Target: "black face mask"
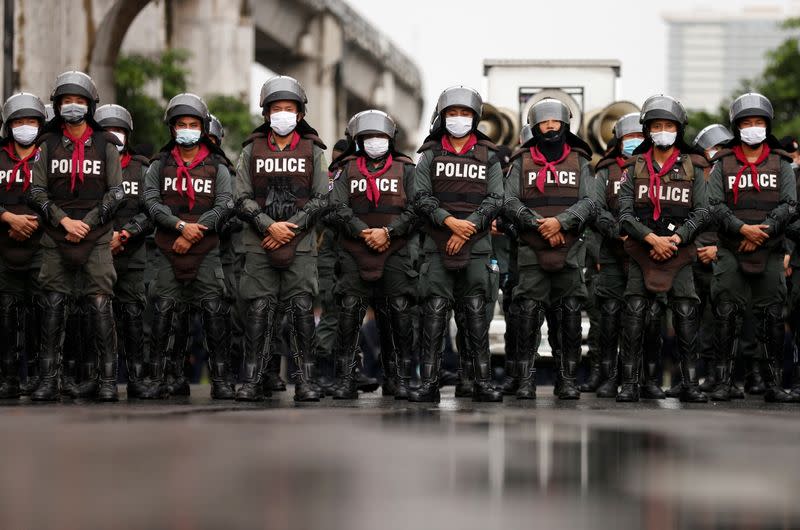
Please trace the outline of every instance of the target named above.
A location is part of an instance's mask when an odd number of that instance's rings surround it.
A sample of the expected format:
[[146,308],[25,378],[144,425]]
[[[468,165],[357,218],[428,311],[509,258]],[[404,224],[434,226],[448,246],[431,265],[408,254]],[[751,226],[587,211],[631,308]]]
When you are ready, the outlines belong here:
[[541,133],[538,127],[534,128],[535,132],[536,142],[538,148],[548,161],[556,160],[562,156],[563,152],[565,139],[568,127],[562,125],[561,129],[557,131],[549,131],[546,133]]

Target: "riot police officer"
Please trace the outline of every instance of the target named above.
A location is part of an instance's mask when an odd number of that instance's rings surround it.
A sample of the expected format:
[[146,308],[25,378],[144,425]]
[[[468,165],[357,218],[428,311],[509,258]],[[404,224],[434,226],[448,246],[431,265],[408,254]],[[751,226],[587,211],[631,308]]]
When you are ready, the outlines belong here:
[[229,379],[230,347],[229,327],[230,309],[225,298],[224,276],[219,253],[219,231],[231,215],[233,204],[228,160],[218,146],[208,138],[209,113],[205,102],[196,95],[185,92],[170,99],[163,120],[170,130],[171,138],[152,161],[145,178],[145,204],[156,227],[155,242],[160,252],[156,260],[157,273],[152,289],[155,296],[150,355],[148,390],[141,397],[152,399],[165,398],[168,390],[164,384],[164,360],[176,305],[185,304],[202,311],[206,345],[209,355],[212,399],[234,399],[234,388]]
[[711,290],[716,322],[716,340],[717,352],[715,370],[717,384],[710,398],[723,401],[730,399],[731,375],[741,312],[748,303],[752,304],[757,323],[756,335],[764,350],[768,381],[764,399],[769,402],[796,402],[800,399],[784,391],[781,380],[782,356],[785,335],[783,309],[787,293],[784,271],[784,232],[796,209],[796,187],[790,155],[783,150],[771,131],[774,113],[771,102],[762,94],[748,93],[737,98],[730,106],[729,117],[734,138],[717,155],[709,179],[709,193],[711,206],[718,225],[719,246]]
[[144,271],[146,260],[145,237],[153,231],[153,225],[148,215],[144,202],[144,176],[149,163],[147,158],[132,151],[130,138],[133,131],[133,120],[127,109],[118,105],[110,104],[99,107],[95,113],[95,119],[99,125],[119,139],[120,160],[122,169],[122,183],[124,198],[114,218],[114,226],[110,244],[117,276],[117,281],[114,288],[114,309],[118,342],[128,372],[127,398],[139,397],[145,390],[144,381],[144,335],[143,318],[145,303]]
[[296,79],[286,76],[277,76],[268,80],[261,89],[260,102],[265,123],[254,131],[245,143],[236,171],[236,213],[247,225],[243,237],[246,254],[244,271],[240,286],[240,295],[248,307],[245,320],[244,382],[237,392],[237,400],[261,401],[269,392],[264,390],[265,371],[270,359],[271,336],[278,303],[284,303],[292,320],[293,354],[297,369],[294,375],[296,401],[317,401],[325,394],[314,382],[315,368],[313,298],[317,291],[315,220],[327,209],[328,178],[323,145],[316,132],[305,120],[307,99],[304,89]]
[[[38,336],[40,330],[28,328],[38,326],[39,286],[38,276],[41,265],[40,241],[42,234],[42,219],[39,213],[28,205],[26,196],[31,184],[31,168],[37,152],[35,141],[45,122],[45,111],[43,103],[36,95],[22,92],[11,96],[3,105],[2,114],[5,119],[0,147],[0,252],[0,399],[19,398],[21,391],[18,374],[21,348],[20,330],[24,330],[23,338]],[[25,348],[28,358],[36,359],[38,341],[26,340]]]
[[556,308],[558,336],[560,347],[556,393],[560,399],[579,399],[580,393],[576,385],[576,371],[580,358],[581,336],[581,307],[587,295],[581,271],[584,258],[584,248],[580,238],[585,224],[595,217],[595,205],[589,196],[594,180],[590,165],[591,149],[585,142],[570,132],[569,126],[571,114],[566,105],[559,100],[546,98],[531,106],[527,117],[534,136],[516,154],[507,180],[505,209],[518,225],[520,242],[518,254],[519,282],[512,293],[519,307],[517,339],[520,385],[516,395],[518,399],[536,399],[535,360],[546,307]]
[[414,200],[415,209],[424,221],[426,235],[423,251],[425,258],[420,275],[420,293],[423,300],[422,323],[421,386],[410,393],[409,400],[417,402],[436,402],[440,401],[439,384],[439,371],[449,311],[453,304],[460,304],[464,310],[468,336],[466,342],[471,350],[475,377],[472,399],[476,401],[502,401],[502,393],[496,390],[491,381],[486,304],[499,282],[499,274],[490,269],[491,242],[487,236],[491,223],[502,207],[503,177],[494,144],[476,128],[482,112],[482,99],[474,89],[458,86],[445,89],[438,98],[436,112],[439,118],[438,126],[428,137],[419,150],[420,155],[414,178],[415,195]]
[[639,119],[639,113],[630,113],[620,118],[614,125],[614,145],[597,164],[594,197],[598,210],[595,226],[603,238],[598,261],[600,267],[596,285],[596,292],[600,309],[600,348],[601,382],[596,391],[598,397],[607,398],[616,397],[618,388],[618,361],[619,331],[621,327],[624,302],[623,296],[627,280],[628,257],[623,247],[625,236],[620,232],[618,198],[623,168],[634,151],[643,141],[644,137]]
[[46,133],[39,138],[40,154],[33,167],[33,180],[29,196],[43,214],[45,233],[42,237],[43,261],[40,276],[43,305],[40,360],[40,385],[32,395],[33,400],[57,400],[59,395],[59,368],[64,337],[65,312],[68,295],[78,298],[87,306],[92,329],[93,344],[86,347],[97,358],[98,374],[88,374],[95,385],[84,394],[95,394],[100,401],[117,401],[117,358],[112,300],[116,277],[109,243],[112,237],[114,214],[124,196],[117,137],[102,130],[93,118],[98,95],[94,82],[84,72],[70,71],[58,76],[51,98],[56,117],[46,126]]
[[647,99],[641,109],[640,120],[645,138],[623,169],[619,198],[621,230],[629,237],[623,246],[630,257],[627,284],[624,295],[626,304],[623,323],[622,373],[622,387],[616,401],[639,401],[639,369],[641,364],[646,314],[654,299],[665,294],[673,312],[677,351],[679,355],[682,378],[681,402],[705,402],[708,398],[697,388],[696,359],[696,344],[698,320],[697,305],[699,301],[695,291],[691,267],[696,257],[695,236],[703,228],[709,217],[703,168],[708,165],[704,157],[695,153],[682,137],[688,117],[680,102],[668,96],[658,95]]
[[354,399],[358,397],[355,373],[358,335],[368,304],[389,310],[381,317],[388,321],[378,329],[381,336],[381,354],[385,380],[384,389],[391,386],[395,399],[407,399],[412,375],[412,308],[416,286],[416,275],[407,246],[408,239],[414,235],[416,216],[412,208],[414,164],[412,160],[395,149],[394,142],[397,130],[395,123],[386,113],[376,110],[367,110],[354,116],[347,127],[354,142],[335,163],[337,167],[330,199],[331,217],[338,226],[342,251],[340,255],[341,272],[337,281],[336,292],[339,305],[337,383],[333,399]]

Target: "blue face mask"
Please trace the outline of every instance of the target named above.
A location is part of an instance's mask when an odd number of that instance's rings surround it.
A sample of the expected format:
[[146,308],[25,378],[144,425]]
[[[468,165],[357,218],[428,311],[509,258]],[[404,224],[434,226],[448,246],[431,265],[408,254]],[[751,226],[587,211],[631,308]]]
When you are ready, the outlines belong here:
[[636,148],[644,141],[640,138],[631,138],[623,140],[622,147],[622,152],[627,156],[631,156]]
[[176,134],[175,139],[176,143],[182,146],[191,146],[196,144],[200,141],[201,131],[197,129],[176,129]]

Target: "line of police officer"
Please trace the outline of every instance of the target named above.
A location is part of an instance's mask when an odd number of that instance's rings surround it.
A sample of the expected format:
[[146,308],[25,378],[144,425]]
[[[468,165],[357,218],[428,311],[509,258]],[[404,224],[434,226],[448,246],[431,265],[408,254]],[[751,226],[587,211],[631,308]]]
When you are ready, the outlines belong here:
[[[710,300],[714,317],[714,362],[706,387],[712,400],[726,400],[738,394],[731,377],[742,313],[752,306],[766,374],[766,401],[800,402],[800,391],[786,392],[781,385],[785,293],[784,234],[800,233],[794,175],[787,156],[770,133],[773,111],[768,99],[748,93],[731,104],[732,135],[719,125],[703,130],[692,147],[683,139],[687,118],[681,103],[665,95],[653,96],[644,103],[641,114],[624,116],[615,126],[615,141],[593,172],[590,147],[570,131],[570,110],[558,100],[545,99],[530,107],[526,134],[504,173],[496,146],[477,129],[483,103],[477,91],[452,86],[440,95],[430,134],[420,149],[417,164],[395,148],[395,121],[379,110],[364,111],[349,120],[347,145],[328,166],[323,142],[305,119],[307,98],[298,80],[282,75],[265,82],[260,95],[264,123],[247,139],[235,169],[220,148],[223,132],[199,96],[181,93],[169,102],[164,120],[172,138],[150,161],[131,150],[133,121],[127,110],[115,104],[95,108],[100,97],[88,75],[74,71],[58,76],[52,95],[54,118],[48,121],[42,101],[28,93],[13,95],[5,104],[0,170],[3,176],[0,243],[1,397],[17,397],[26,390],[34,400],[53,401],[61,395],[116,401],[118,352],[127,366],[129,398],[157,399],[189,393],[182,372],[190,314],[201,313],[209,359],[212,398],[259,402],[269,396],[275,333],[283,312],[289,316],[295,400],[355,399],[358,334],[368,305],[378,314],[386,395],[417,402],[438,402],[442,353],[451,313],[459,323],[461,356],[459,395],[493,403],[512,392],[520,399],[536,399],[536,355],[546,315],[556,364],[556,395],[563,400],[580,398],[577,375],[581,349],[581,312],[586,302],[584,231],[590,227],[603,236],[594,288],[600,310],[600,356],[586,389],[622,401],[665,397],[655,378],[660,350],[659,329],[665,306],[673,311],[681,384],[672,390],[682,401],[705,402],[696,367],[698,327],[703,308]],[[515,237],[514,284],[509,322],[514,345],[503,386],[494,387],[487,334],[500,279],[488,235],[496,218]],[[313,301],[318,292],[316,227],[324,223],[335,236],[337,327],[334,383],[323,387],[318,379]],[[69,305],[83,308],[83,348],[62,354]],[[414,389],[413,334],[417,303],[421,308],[420,385]],[[18,378],[21,351],[38,367],[23,389]],[[149,353],[144,346],[145,299],[150,298],[153,311]],[[239,268],[230,240],[241,229],[242,257]],[[79,378],[66,366],[78,355],[84,368]],[[231,328],[244,330],[240,360]],[[146,257],[145,239],[152,232],[156,250]],[[146,297],[144,275],[147,264],[154,276]],[[243,385],[234,389],[242,367]]]

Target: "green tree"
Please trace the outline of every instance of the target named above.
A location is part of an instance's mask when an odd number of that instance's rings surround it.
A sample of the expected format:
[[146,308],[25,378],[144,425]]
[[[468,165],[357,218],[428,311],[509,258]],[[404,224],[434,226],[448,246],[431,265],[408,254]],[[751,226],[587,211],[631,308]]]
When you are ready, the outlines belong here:
[[211,113],[217,117],[223,125],[225,132],[223,147],[230,158],[235,162],[241,149],[241,144],[259,123],[259,117],[251,114],[246,103],[234,97],[225,95],[212,95],[205,98]]
[[[133,118],[134,124],[133,140],[135,144],[147,144],[153,149],[158,149],[169,140],[169,134],[162,121],[166,101],[176,94],[186,91],[188,71],[182,66],[190,54],[184,50],[167,50],[158,57],[154,58],[138,55],[120,56],[115,67],[114,77],[118,103],[128,109]],[[161,83],[160,98],[153,97],[148,89],[154,83]]]
[[[687,129],[687,138],[692,139],[704,127],[712,123],[721,123],[728,126],[728,109],[731,101],[740,94],[751,91],[759,92],[771,100],[775,113],[773,134],[779,138],[786,135],[800,136],[800,39],[795,36],[787,39],[775,49],[767,53],[768,64],[758,77],[743,81],[740,87],[728,98],[720,103],[719,109],[715,112],[695,111],[689,113],[689,125]],[[800,28],[800,18],[793,18],[784,22],[782,27],[786,29]]]

